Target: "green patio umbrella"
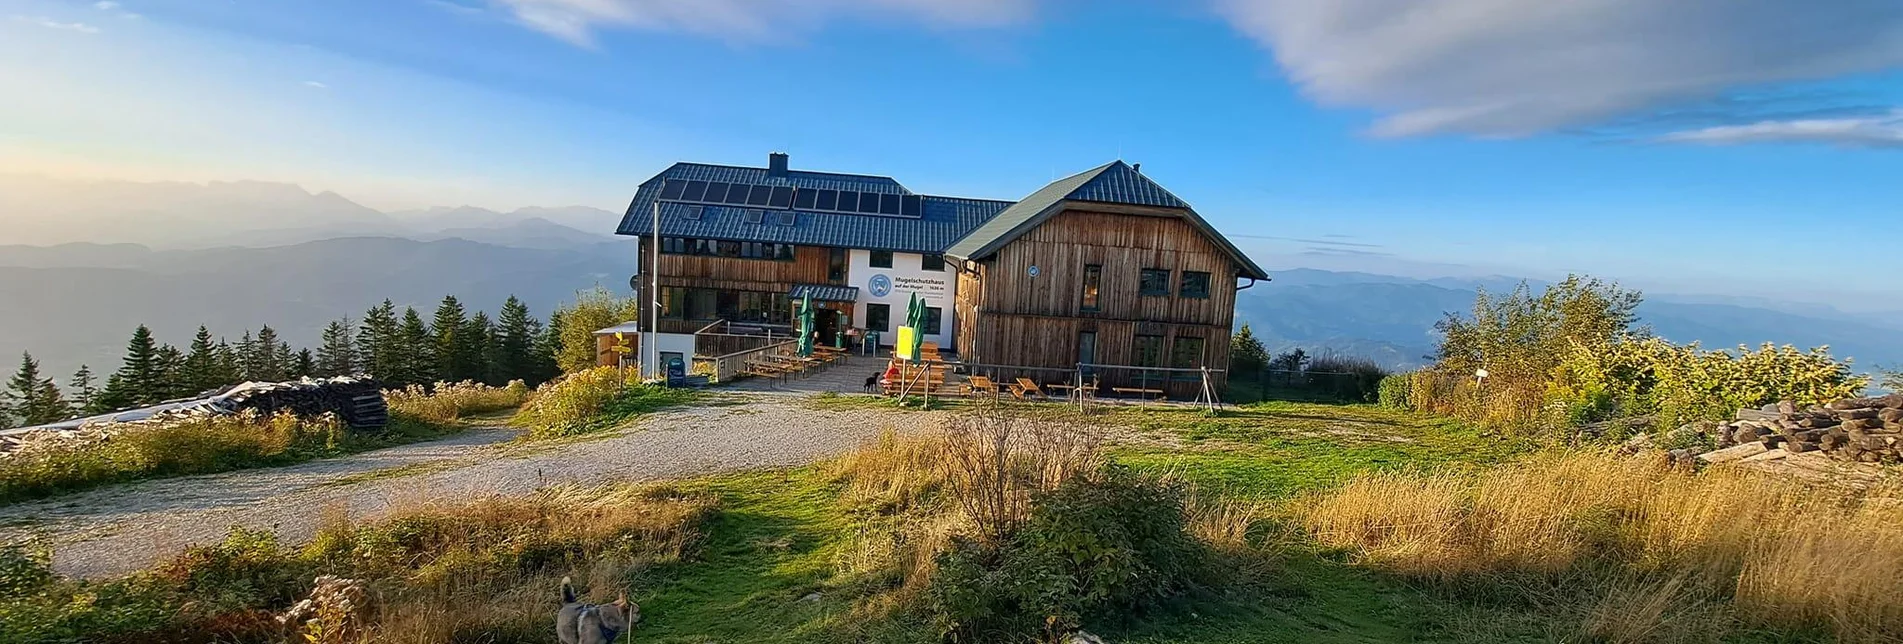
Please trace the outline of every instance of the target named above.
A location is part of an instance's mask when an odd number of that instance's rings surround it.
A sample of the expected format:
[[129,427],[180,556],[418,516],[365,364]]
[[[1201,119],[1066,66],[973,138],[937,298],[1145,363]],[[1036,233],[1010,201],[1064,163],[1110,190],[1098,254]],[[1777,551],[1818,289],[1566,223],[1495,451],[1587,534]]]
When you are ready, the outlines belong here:
[[799,321],[799,330],[800,334],[797,346],[797,354],[802,357],[807,357],[812,355],[814,351],[816,321],[810,292],[803,294],[800,304]]
[[914,329],[911,341],[911,354],[915,360],[919,358],[923,332],[922,325],[925,315],[925,309],[924,304],[915,291],[911,295],[907,311],[907,325]]

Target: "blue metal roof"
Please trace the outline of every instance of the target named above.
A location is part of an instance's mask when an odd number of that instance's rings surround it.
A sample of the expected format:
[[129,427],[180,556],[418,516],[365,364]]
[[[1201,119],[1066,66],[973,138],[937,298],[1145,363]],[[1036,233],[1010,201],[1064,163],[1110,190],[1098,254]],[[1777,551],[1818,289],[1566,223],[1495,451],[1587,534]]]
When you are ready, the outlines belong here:
[[857,302],[859,289],[855,287],[828,285],[799,284],[792,287],[788,294],[789,299],[797,300],[809,294],[815,301],[830,302]]
[[[778,214],[787,210],[769,210],[762,223],[745,222],[746,207],[702,205],[699,220],[685,218],[690,205],[676,202],[660,202],[662,236],[750,241],[936,254],[1009,206],[1012,202],[948,197],[923,196],[920,218],[794,210],[795,220],[792,226],[779,225]],[[678,163],[642,184],[616,232],[636,236],[651,234],[653,210],[664,179],[699,180],[818,189],[851,190],[884,194],[913,194],[889,177],[826,173],[793,170],[783,177],[770,177],[767,169],[690,163]]]

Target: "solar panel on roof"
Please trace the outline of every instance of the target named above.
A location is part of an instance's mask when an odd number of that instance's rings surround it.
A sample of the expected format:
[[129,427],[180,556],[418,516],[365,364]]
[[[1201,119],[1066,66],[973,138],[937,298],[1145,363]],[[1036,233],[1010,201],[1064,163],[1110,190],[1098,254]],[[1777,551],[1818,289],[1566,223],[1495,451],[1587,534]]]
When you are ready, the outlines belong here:
[[679,200],[687,186],[687,182],[682,180],[665,180],[659,199],[666,200]]
[[708,181],[687,181],[687,185],[681,197],[682,200],[691,202],[702,201],[705,194],[708,188]]
[[686,207],[683,218],[688,220],[697,221],[701,220],[703,216],[704,207],[699,205],[695,205]]
[[773,190],[772,186],[757,185],[753,185],[746,204],[753,206],[764,206],[768,204]]
[[790,207],[795,190],[791,187],[773,187],[768,204],[769,207],[777,209],[784,209]]
[[915,195],[908,195],[903,198],[901,210],[901,215],[907,217],[922,217],[922,197]]
[[843,191],[839,191],[838,204],[834,210],[842,212],[857,212],[857,205],[859,201],[860,194],[856,191]]
[[730,184],[723,182],[710,182],[706,191],[706,196],[700,200],[709,203],[724,203],[725,196],[729,190]]
[[879,214],[896,216],[901,213],[901,195],[893,194],[886,194],[881,196],[881,201],[879,209]]
[[858,208],[858,212],[864,214],[878,214],[880,203],[880,197],[875,193],[861,193]]
[[818,191],[814,209],[825,211],[832,211],[837,209],[837,205],[839,201],[839,190],[823,189]]
[[815,209],[816,202],[819,190],[796,190],[794,196],[793,203],[793,207],[802,210],[810,210]]
[[724,203],[731,205],[745,205],[748,199],[749,194],[753,186],[746,184],[736,184],[731,186],[726,196]]
[[761,224],[764,220],[765,211],[758,209],[749,209],[744,212],[743,219],[744,223],[753,224]]
[[778,222],[780,226],[793,226],[796,222],[796,213],[792,211],[785,211],[778,214]]

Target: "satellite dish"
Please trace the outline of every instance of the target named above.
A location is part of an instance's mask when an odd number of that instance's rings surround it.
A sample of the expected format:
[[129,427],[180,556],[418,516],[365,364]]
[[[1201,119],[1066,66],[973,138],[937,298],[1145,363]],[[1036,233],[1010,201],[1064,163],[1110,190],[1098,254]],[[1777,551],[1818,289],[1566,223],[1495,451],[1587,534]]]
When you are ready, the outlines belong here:
[[641,275],[637,274],[629,277],[629,283],[630,289],[637,292],[640,291],[641,279]]

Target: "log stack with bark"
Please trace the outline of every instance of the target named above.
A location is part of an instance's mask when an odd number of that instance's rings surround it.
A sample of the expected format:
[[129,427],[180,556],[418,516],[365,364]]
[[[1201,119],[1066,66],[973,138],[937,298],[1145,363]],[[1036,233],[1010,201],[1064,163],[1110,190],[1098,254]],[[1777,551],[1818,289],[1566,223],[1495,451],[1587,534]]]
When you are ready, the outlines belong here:
[[1739,410],[1734,420],[1716,425],[1714,432],[1718,450],[1699,454],[1672,453],[1675,459],[1695,459],[1703,463],[1772,458],[1759,455],[1776,450],[1792,454],[1818,453],[1839,462],[1892,464],[1903,462],[1903,393],[1886,396],[1840,400],[1821,406],[1800,407],[1789,401],[1754,409]]
[[103,441],[124,428],[186,421],[213,416],[252,412],[267,416],[287,412],[306,418],[331,413],[355,430],[372,430],[384,428],[389,422],[388,408],[379,384],[368,378],[341,377],[325,379],[305,379],[288,382],[248,382],[209,392],[198,397],[171,401],[152,406],[39,426],[0,431],[0,457],[15,452],[36,441],[49,441],[89,443]]

